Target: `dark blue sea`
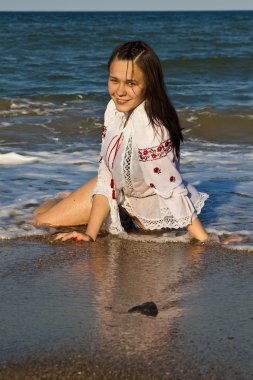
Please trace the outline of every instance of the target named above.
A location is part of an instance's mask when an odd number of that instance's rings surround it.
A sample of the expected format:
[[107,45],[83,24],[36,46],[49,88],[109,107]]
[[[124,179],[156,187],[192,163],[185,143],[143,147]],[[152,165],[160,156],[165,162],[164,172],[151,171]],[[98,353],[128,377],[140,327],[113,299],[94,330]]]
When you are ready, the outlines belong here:
[[202,191],[209,193],[210,198],[201,217],[206,229],[217,234],[239,232],[247,237],[245,245],[233,245],[235,249],[253,249],[253,154],[252,150],[253,136],[253,12],[159,12],[17,13],[0,13],[0,171],[1,181],[0,238],[7,239],[39,234],[29,218],[34,207],[55,193],[76,188],[96,174],[104,109],[109,99],[107,92],[107,60],[115,45],[132,39],[143,39],[153,47],[162,61],[168,93],[178,112],[185,133],[185,142],[182,147],[181,167],[184,177]]

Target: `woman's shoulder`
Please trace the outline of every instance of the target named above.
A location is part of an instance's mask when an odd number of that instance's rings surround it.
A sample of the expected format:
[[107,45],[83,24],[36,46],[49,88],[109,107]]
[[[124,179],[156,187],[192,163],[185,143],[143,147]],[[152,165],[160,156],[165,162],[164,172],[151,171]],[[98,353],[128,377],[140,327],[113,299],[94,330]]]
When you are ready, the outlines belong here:
[[130,117],[130,118],[133,122],[135,124],[137,123],[143,127],[148,127],[150,123],[146,110],[145,105],[145,101],[144,101],[136,107],[132,113]]
[[169,139],[169,133],[167,129],[162,125],[153,125],[148,116],[145,107],[145,101],[137,107],[133,113],[132,117],[133,133],[134,140],[139,149],[143,149],[161,144],[164,141]]

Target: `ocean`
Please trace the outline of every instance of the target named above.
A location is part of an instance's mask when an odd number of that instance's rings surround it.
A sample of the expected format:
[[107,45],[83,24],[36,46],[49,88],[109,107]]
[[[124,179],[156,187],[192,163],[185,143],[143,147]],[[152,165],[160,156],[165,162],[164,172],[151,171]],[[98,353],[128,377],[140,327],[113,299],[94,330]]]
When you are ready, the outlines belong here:
[[31,215],[35,207],[56,193],[74,189],[97,174],[104,109],[109,99],[107,91],[107,60],[114,46],[128,40],[143,39],[153,47],[162,61],[168,93],[178,112],[184,132],[185,140],[181,149],[181,167],[184,178],[210,196],[200,217],[208,231],[218,235],[234,233],[241,233],[246,237],[243,242],[229,245],[230,249],[253,251],[253,150],[253,51],[252,47],[253,29],[253,12],[148,12],[26,13],[0,12],[0,172],[1,178],[0,239],[14,239],[48,234],[45,230],[38,230],[33,226]]

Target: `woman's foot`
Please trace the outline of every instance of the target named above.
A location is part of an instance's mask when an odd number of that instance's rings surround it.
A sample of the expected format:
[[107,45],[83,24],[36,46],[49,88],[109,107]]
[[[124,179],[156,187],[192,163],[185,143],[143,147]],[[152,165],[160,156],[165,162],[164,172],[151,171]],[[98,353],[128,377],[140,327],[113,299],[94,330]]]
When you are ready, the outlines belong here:
[[232,242],[240,242],[245,240],[247,238],[243,235],[237,234],[233,234],[229,236],[228,235],[225,239],[221,238],[221,243],[224,244],[228,244]]

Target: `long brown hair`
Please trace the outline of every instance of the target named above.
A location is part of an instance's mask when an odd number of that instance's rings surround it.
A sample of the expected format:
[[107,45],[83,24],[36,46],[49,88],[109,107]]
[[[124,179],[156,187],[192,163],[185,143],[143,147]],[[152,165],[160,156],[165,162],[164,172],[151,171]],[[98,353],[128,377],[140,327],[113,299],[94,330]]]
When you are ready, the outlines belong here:
[[177,113],[168,96],[166,90],[161,63],[157,55],[149,45],[142,41],[129,41],[115,48],[108,62],[108,68],[110,71],[110,66],[113,60],[117,59],[120,60],[127,60],[138,65],[139,68],[143,71],[146,83],[145,106],[146,111],[151,123],[156,126],[163,124],[169,132],[171,140],[178,158],[180,154],[180,144],[183,139],[182,130]]

